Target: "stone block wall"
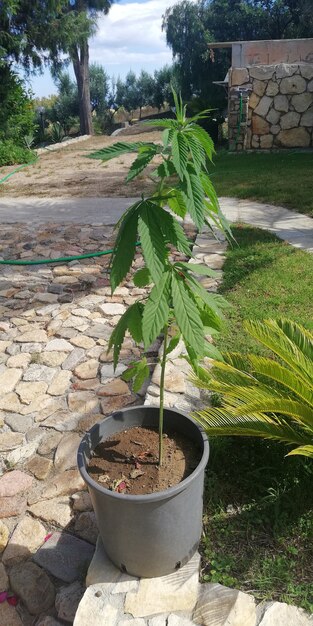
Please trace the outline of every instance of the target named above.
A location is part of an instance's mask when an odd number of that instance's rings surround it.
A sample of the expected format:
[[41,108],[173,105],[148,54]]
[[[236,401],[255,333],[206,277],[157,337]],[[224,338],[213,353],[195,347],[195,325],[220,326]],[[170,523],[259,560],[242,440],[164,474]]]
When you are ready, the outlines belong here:
[[[230,69],[229,90],[229,127],[230,149],[236,150],[249,149],[308,148],[313,147],[313,64],[308,63],[292,64],[262,65],[243,68],[234,68]],[[240,101],[240,89],[250,93],[247,104],[248,108],[245,123],[238,134],[238,117],[235,109]]]

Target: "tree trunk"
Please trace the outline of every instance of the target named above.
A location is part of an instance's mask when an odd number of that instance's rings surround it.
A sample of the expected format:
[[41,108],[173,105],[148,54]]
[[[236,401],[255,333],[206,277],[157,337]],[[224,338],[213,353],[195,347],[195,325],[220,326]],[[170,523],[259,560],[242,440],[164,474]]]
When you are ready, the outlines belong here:
[[87,41],[79,47],[77,45],[72,52],[72,59],[78,90],[79,105],[80,127],[80,131],[81,135],[86,135],[84,134],[93,135],[93,130],[90,97],[89,66],[89,48]]

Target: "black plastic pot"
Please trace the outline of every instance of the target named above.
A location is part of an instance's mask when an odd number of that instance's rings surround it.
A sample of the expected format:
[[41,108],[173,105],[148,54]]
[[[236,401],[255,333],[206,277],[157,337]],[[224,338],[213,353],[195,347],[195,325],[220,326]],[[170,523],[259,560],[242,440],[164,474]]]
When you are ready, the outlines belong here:
[[164,425],[188,437],[202,452],[201,461],[193,472],[179,484],[164,491],[146,495],[130,495],[113,492],[101,486],[90,477],[87,470],[89,461],[93,451],[101,441],[118,432],[137,426],[158,428],[159,408],[142,406],[118,411],[102,421],[85,434],[78,449],[78,468],[88,487],[104,547],[109,557],[118,568],[135,576],[151,578],[171,573],[178,569],[188,561],[197,549],[201,535],[202,525],[203,495],[204,472],[209,456],[209,445],[204,431],[188,416],[175,410],[164,409]]

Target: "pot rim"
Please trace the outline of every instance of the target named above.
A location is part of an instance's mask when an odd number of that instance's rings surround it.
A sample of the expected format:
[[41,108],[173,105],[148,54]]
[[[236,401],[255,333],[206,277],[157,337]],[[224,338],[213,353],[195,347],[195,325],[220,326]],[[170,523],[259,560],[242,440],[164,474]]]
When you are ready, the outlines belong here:
[[126,407],[109,415],[99,422],[86,432],[80,443],[77,454],[77,463],[79,471],[83,479],[88,486],[99,491],[105,495],[122,500],[137,503],[145,503],[162,500],[166,498],[168,499],[175,496],[188,487],[191,482],[204,470],[207,464],[209,456],[209,442],[206,434],[203,428],[191,417],[182,411],[169,407],[164,407],[164,411],[170,411],[178,414],[194,424],[201,434],[203,445],[203,450],[201,459],[197,466],[191,474],[176,485],[165,490],[155,492],[148,494],[138,495],[124,494],[112,491],[102,486],[97,482],[91,478],[88,472],[83,453],[83,448],[85,444],[85,440],[93,430],[98,429],[99,423],[103,422],[117,414],[124,412],[152,409],[158,409],[158,407],[152,407],[145,405],[134,407]]

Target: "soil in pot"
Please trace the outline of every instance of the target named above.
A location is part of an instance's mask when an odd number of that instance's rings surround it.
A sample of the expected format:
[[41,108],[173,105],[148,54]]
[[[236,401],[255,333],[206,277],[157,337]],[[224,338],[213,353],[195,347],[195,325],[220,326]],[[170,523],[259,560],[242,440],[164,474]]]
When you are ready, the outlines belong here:
[[200,449],[184,435],[170,431],[164,434],[164,447],[162,468],[158,466],[159,435],[157,431],[141,427],[135,427],[120,432],[101,442],[95,449],[88,468],[89,476],[102,486],[111,490],[131,495],[143,495],[165,490],[178,484],[192,473],[201,460],[202,453]]

